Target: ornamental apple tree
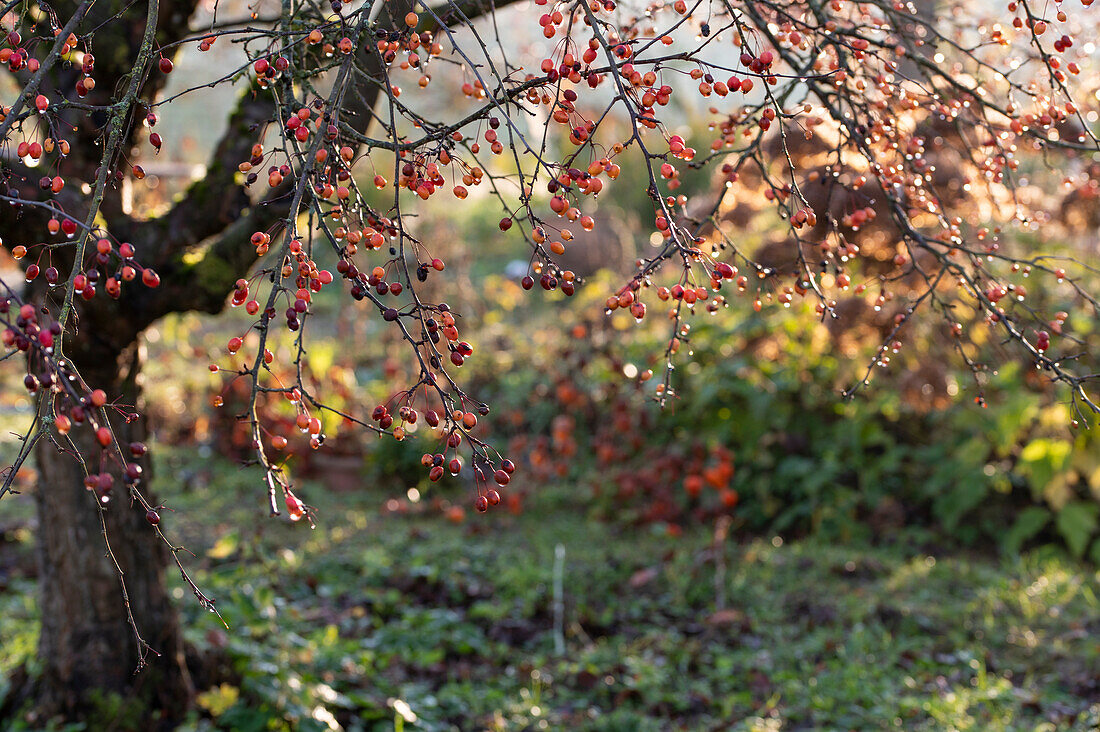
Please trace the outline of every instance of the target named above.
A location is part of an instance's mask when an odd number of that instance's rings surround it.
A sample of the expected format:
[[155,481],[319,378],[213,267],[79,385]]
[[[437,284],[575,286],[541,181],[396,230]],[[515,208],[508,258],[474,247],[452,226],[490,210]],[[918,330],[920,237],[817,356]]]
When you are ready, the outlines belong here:
[[[1037,168],[1063,179],[1065,199],[1097,195],[1096,61],[1087,30],[1096,26],[1091,0],[921,3],[896,0],[362,0],[262,0],[241,11],[188,0],[12,0],[3,7],[0,60],[8,70],[1,125],[3,246],[20,267],[18,281],[0,281],[3,360],[33,400],[34,417],[0,486],[2,497],[27,461],[37,462],[42,668],[29,690],[44,711],[73,713],[98,689],[137,694],[169,718],[185,708],[194,691],[177,620],[165,588],[165,572],[179,571],[201,605],[217,607],[194,582],[153,488],[140,390],[142,330],[170,313],[243,308],[252,320],[209,368],[219,379],[247,384],[246,423],[267,512],[310,523],[312,511],[285,468],[289,441],[265,425],[259,401],[286,400],[311,449],[323,449],[325,415],[393,440],[415,439],[423,443],[423,469],[432,481],[469,465],[476,479],[470,500],[477,511],[492,511],[515,478],[515,465],[478,432],[489,406],[463,388],[462,365],[480,355],[444,299],[449,265],[415,229],[416,212],[431,199],[500,208],[500,234],[528,257],[523,289],[572,295],[584,282],[560,262],[578,234],[596,228],[595,198],[614,186],[639,186],[651,204],[652,249],[605,299],[606,316],[668,321],[665,369],[636,374],[661,404],[676,398],[675,363],[688,355],[693,319],[725,307],[766,308],[809,302],[824,323],[852,317],[852,300],[893,315],[859,390],[923,322],[945,330],[959,368],[979,373],[972,334],[991,332],[1058,386],[1082,423],[1099,409],[1088,389],[1095,360],[1071,326],[1071,309],[1094,321],[1098,302],[1083,283],[1088,265],[1036,245],[1051,219],[1050,201],[1020,193]],[[301,376],[313,301],[321,290],[335,290],[403,341],[415,379],[393,386],[387,403],[338,408]],[[221,85],[237,93],[203,176],[155,214],[135,213],[123,199],[124,183],[147,176],[141,162],[173,148],[162,121]],[[228,46],[235,63],[167,92],[180,55]],[[743,246],[745,222],[727,213],[744,203],[769,213],[784,235],[767,253]],[[709,170],[716,194],[698,202],[683,193],[681,174]],[[704,109],[710,131],[695,138],[676,132],[689,108]],[[1061,287],[1066,310],[1046,312],[1027,292]],[[293,361],[275,365],[276,344],[287,345]]]

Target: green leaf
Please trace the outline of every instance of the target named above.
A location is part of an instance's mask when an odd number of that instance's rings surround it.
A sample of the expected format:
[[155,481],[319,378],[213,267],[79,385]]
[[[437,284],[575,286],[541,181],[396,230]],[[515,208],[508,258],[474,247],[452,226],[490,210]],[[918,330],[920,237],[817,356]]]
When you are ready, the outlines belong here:
[[1058,529],[1075,557],[1082,557],[1097,526],[1100,513],[1100,504],[1082,501],[1074,501],[1063,507],[1057,516],[1056,523]]
[[944,525],[949,531],[954,529],[965,515],[980,504],[986,498],[988,491],[988,483],[982,473],[959,475],[951,488],[937,497],[934,503],[935,514],[943,521]]
[[233,555],[238,549],[240,545],[240,536],[235,532],[230,532],[219,538],[216,542],[207,552],[207,556],[212,559],[226,559]]
[[1051,519],[1051,511],[1043,507],[1033,506],[1025,509],[1020,512],[1011,528],[1002,539],[1002,549],[1009,554],[1017,554],[1024,543],[1039,532]]
[[224,683],[197,695],[196,701],[199,706],[209,712],[212,717],[216,718],[222,715],[238,702],[240,693],[237,687]]
[[1065,468],[1073,446],[1069,441],[1041,438],[1032,441],[1022,449],[1020,456],[1019,465],[1020,472],[1028,477],[1034,496],[1038,497],[1054,477]]

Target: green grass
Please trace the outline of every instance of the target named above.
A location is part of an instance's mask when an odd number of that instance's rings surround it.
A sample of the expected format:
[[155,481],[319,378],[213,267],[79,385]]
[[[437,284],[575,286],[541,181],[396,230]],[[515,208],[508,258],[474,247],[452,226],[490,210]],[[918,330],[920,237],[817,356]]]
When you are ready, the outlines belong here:
[[[189,638],[199,648],[223,647],[234,669],[224,684],[205,691],[188,728],[260,729],[551,730],[773,730],[825,729],[1092,730],[1100,723],[1100,574],[1055,552],[1036,552],[1007,563],[980,556],[931,556],[902,548],[731,540],[724,548],[726,612],[718,613],[713,537],[701,530],[675,538],[650,528],[630,528],[586,521],[583,504],[570,505],[559,488],[517,517],[500,512],[453,525],[434,510],[415,515],[384,514],[382,489],[332,495],[315,486],[302,492],[320,511],[316,530],[265,517],[262,487],[252,472],[176,450],[159,467],[161,494],[177,512],[165,512],[165,524],[195,552],[195,579],[216,600],[228,630],[176,586]],[[33,584],[8,572],[0,602],[0,674],[34,652]],[[564,545],[564,654],[555,653],[552,587],[555,545]],[[29,531],[9,531],[8,558],[29,555]]]

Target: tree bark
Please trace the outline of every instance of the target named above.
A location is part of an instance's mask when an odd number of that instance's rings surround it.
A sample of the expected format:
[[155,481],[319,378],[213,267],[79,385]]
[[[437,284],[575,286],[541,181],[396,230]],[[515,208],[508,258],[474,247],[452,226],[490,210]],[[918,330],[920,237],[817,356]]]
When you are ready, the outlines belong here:
[[[37,541],[42,626],[39,647],[40,674],[33,682],[34,717],[40,721],[58,715],[121,729],[148,729],[167,725],[185,710],[195,694],[185,661],[180,626],[164,580],[171,553],[146,520],[146,510],[131,499],[119,473],[109,502],[98,509],[96,496],[82,485],[86,473],[80,461],[43,439],[35,449],[40,478],[36,493],[39,522]],[[82,357],[74,360],[85,380],[122,404],[134,405],[140,397],[139,346],[135,342],[120,350],[105,344],[78,349]],[[121,444],[145,440],[146,426],[142,417],[127,425],[121,415],[112,423]],[[83,428],[70,433],[82,456],[99,455],[91,430]],[[148,485],[151,475],[148,454],[137,461],[143,468],[141,491],[152,501]],[[143,647],[131,623],[135,624],[151,651]],[[112,704],[112,694],[120,695],[127,703]],[[99,465],[88,466],[95,473]]]

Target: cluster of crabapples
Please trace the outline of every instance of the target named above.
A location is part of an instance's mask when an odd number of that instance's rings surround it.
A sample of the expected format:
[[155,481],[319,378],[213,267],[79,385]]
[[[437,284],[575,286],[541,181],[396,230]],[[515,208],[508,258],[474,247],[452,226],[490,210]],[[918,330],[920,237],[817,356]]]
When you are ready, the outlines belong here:
[[[0,303],[0,322],[7,325],[0,335],[0,342],[5,348],[27,353],[30,370],[24,377],[24,388],[31,394],[46,394],[51,401],[53,426],[58,436],[65,437],[76,427],[85,427],[91,430],[96,443],[103,452],[104,463],[113,460],[114,433],[102,418],[103,409],[123,409],[108,403],[108,395],[101,389],[94,389],[82,394],[76,389],[77,380],[65,360],[54,357],[55,340],[63,331],[57,320],[46,321],[47,313],[28,303],[19,304],[10,299],[2,299]],[[109,471],[104,470],[87,476],[84,484],[104,503],[109,501],[115,478]],[[144,472],[138,462],[124,462],[121,471],[123,481],[128,485],[137,484]],[[133,460],[141,458],[147,450],[143,443],[135,442],[127,446]],[[138,414],[123,411],[127,422],[136,419]]]
[[[440,56],[444,47],[435,39],[430,31],[415,32],[415,28],[420,24],[420,18],[415,12],[409,12],[403,20],[409,32],[377,30],[377,50],[384,63],[391,66],[395,64],[404,71],[412,70],[418,73],[417,86],[422,89],[427,87],[431,81],[431,77],[427,70],[430,59]],[[395,87],[393,91],[395,95],[400,95],[400,89]],[[403,59],[398,62],[399,54]]]
[[[438,482],[447,472],[456,477],[462,472],[463,462],[457,451],[463,442],[463,433],[474,429],[478,423],[478,413],[456,409],[451,412],[448,420],[433,409],[423,411],[423,422],[431,429],[437,431],[445,446],[442,453],[423,453],[421,460],[421,465],[428,469],[429,481]],[[480,512],[486,512],[489,507],[499,505],[500,495],[496,488],[489,488],[489,472],[495,485],[502,488],[509,483],[516,468],[510,459],[500,459],[499,468],[475,453],[473,470],[477,491],[474,506]],[[416,425],[422,415],[416,409],[407,404],[398,409],[397,424],[387,405],[381,403],[371,412],[371,418],[381,430],[390,430],[396,439],[404,440],[408,426]],[[483,417],[488,413],[488,408],[482,405],[477,410]]]
[[[87,234],[86,245],[81,248],[86,257],[71,280],[75,294],[89,301],[101,290],[113,298],[120,297],[123,283],[139,279],[148,287],[159,287],[161,277],[151,268],[142,266],[135,258],[135,248],[131,243],[113,241],[107,234],[93,231]],[[48,204],[55,214],[45,222],[48,237],[69,240],[86,235],[81,232],[83,224],[65,212],[61,202],[55,198],[65,189],[66,182],[61,173],[62,162],[71,153],[70,142],[49,135],[41,136],[35,131],[31,137],[20,140],[15,147],[16,156],[31,165],[47,164],[55,169],[55,174],[42,176],[37,183],[47,198],[53,199]],[[10,248],[13,258],[21,261],[38,250],[37,260],[29,263],[24,267],[26,282],[32,282],[42,276],[50,287],[65,285],[68,279],[49,261],[50,245],[43,243],[29,247],[20,244]],[[0,48],[0,59],[9,64],[32,71],[39,61],[29,57],[18,31],[12,30],[5,38],[10,47]],[[89,51],[76,56],[82,75],[75,85],[78,96],[84,96],[95,87],[94,77],[95,58]],[[32,101],[39,115],[49,115],[54,111],[49,97],[39,93]],[[78,39],[71,34],[60,50],[62,55],[75,54]],[[121,168],[107,170],[108,180],[121,181],[126,175]],[[21,194],[14,188],[9,194],[15,201],[12,205],[20,207]],[[150,112],[145,122],[151,126],[156,123],[156,114]],[[132,169],[135,177],[142,178],[145,174],[136,164]],[[160,138],[155,134],[149,138],[159,150]],[[10,108],[4,108],[2,118],[11,113]],[[99,178],[101,170],[97,169],[94,177]]]
[[[515,464],[510,459],[502,459],[499,467],[494,470],[492,465],[476,465],[473,470],[477,488],[477,495],[473,504],[476,510],[483,513],[500,503],[501,496],[495,487],[490,487],[487,472],[492,471],[492,480],[495,485],[501,487],[508,485],[515,470]],[[462,460],[456,455],[449,460],[444,453],[424,453],[420,463],[429,470],[429,479],[434,482],[440,481],[447,471],[453,476],[459,476],[463,466]],[[451,447],[452,438],[448,438],[448,447]],[[453,431],[453,435],[459,434]]]
[[[335,279],[330,272],[318,268],[298,239],[292,239],[286,247],[287,254],[281,273],[283,280],[295,284],[297,290],[286,287],[287,298],[292,301],[286,312],[288,330],[294,331],[300,328],[300,317],[308,313],[313,294]],[[399,281],[388,281],[386,267],[376,266],[369,273],[360,271],[347,256],[356,252],[356,245],[348,243],[337,263],[337,272],[351,283],[350,292],[355,299],[363,300],[371,290],[379,296],[399,296],[405,288]],[[452,366],[461,366],[473,352],[473,346],[460,339],[456,320],[447,303],[439,303],[423,321],[424,338],[437,345],[446,338]],[[310,446],[315,450],[323,443],[322,424],[318,418],[310,416],[301,399],[300,389],[285,390],[285,397],[298,406],[297,426],[310,436]],[[407,405],[399,410],[401,422],[397,426],[385,407],[378,407],[372,416],[382,430],[391,430],[395,439],[402,440],[406,437],[406,425],[417,422],[417,412]],[[250,316],[260,313],[260,304],[252,295],[252,287],[249,281],[242,278],[237,281],[231,296],[231,303],[235,308],[243,305]],[[266,253],[271,245],[271,234],[257,231],[251,239],[259,254]],[[235,356],[245,345],[244,337],[234,336],[226,343],[226,352]],[[455,423],[469,429],[476,425],[476,417],[472,412],[455,416]],[[425,278],[427,269],[444,270],[443,261],[437,259],[422,264],[418,276]],[[383,307],[381,311],[384,321],[395,321],[401,316],[395,307]],[[440,419],[434,411],[428,410],[424,419],[431,428],[439,427]],[[287,447],[286,437],[276,436],[271,439],[272,447],[281,450]],[[453,431],[448,437],[449,446],[456,449],[461,443],[461,434]],[[263,362],[269,366],[274,360],[272,351],[264,349]],[[439,369],[443,365],[434,353],[431,357],[432,368]],[[274,306],[265,310],[266,319],[271,320],[277,315]],[[374,223],[384,230],[393,224],[371,219]],[[367,241],[381,234],[372,229]],[[209,370],[216,373],[220,368],[212,363]],[[221,397],[215,397],[215,406],[222,406]],[[341,238],[350,239],[351,235],[346,231]],[[358,234],[355,241],[362,241]]]
[[[153,268],[141,266],[135,259],[135,247],[125,241],[117,246],[108,238],[100,237],[95,242],[95,250],[89,254],[86,266],[77,272],[72,278],[73,291],[87,301],[96,297],[99,286],[111,298],[118,299],[121,295],[123,283],[139,279],[145,287],[154,288],[160,286],[160,277]],[[57,267],[49,264],[43,271],[37,261],[25,267],[25,278],[27,282],[32,282],[42,275],[49,286],[54,287],[65,284]],[[28,251],[24,245],[18,245],[12,248],[13,257],[18,260],[27,257]],[[63,223],[51,218],[47,227],[52,234],[64,230]]]
[[[0,299],[0,322],[8,325],[0,333],[0,340],[5,348],[34,353],[51,369],[63,368],[60,361],[56,365],[53,360],[55,340],[62,335],[62,325],[55,320],[45,322],[39,317],[47,315],[47,310],[35,308],[31,303],[17,304],[10,298]],[[95,284],[100,275],[94,266],[73,276],[75,291],[87,298],[95,295]],[[32,373],[27,373],[24,380],[27,391],[35,393],[40,385],[47,387],[54,385],[53,374],[48,370],[38,378]],[[161,281],[154,271],[146,269],[142,279],[148,284],[155,287]],[[46,270],[45,278],[52,285],[57,284],[58,277],[57,270],[52,266]],[[108,292],[118,297],[110,283],[117,283],[117,275],[112,275],[108,280]],[[27,269],[34,267],[35,273],[26,277],[29,282],[37,275],[37,265],[31,264]],[[12,306],[17,307],[17,314],[11,321]],[[65,420],[58,419],[58,430],[65,424]],[[123,264],[122,271],[128,270],[128,265]],[[15,246],[15,252],[24,248]],[[98,256],[104,256],[101,248]],[[134,274],[128,273],[132,279]]]
[[[97,83],[94,76],[96,59],[91,51],[78,51],[80,40],[71,32],[58,50],[60,56],[71,60],[81,71],[74,85],[76,96],[82,99],[96,89]],[[19,31],[14,29],[5,36],[6,46],[0,48],[0,63],[6,64],[11,72],[26,71],[33,74],[40,69],[40,60],[31,56]],[[43,142],[25,141],[18,148],[18,157],[38,160],[43,152],[47,154],[53,152],[54,140],[47,138]],[[40,93],[35,96],[33,103],[38,113],[45,114],[51,110],[51,100],[47,95]],[[167,56],[158,59],[158,69],[168,75],[173,69],[173,63]],[[153,132],[149,139],[151,145],[159,152],[162,143],[160,135]],[[69,143],[64,140],[55,141],[63,158],[69,153]],[[53,192],[58,193],[63,185],[61,177],[53,177],[52,182]],[[201,42],[207,51],[215,38],[209,37]],[[0,113],[0,121],[11,112],[6,106]],[[144,177],[139,165],[133,170],[138,178]],[[150,113],[150,126],[156,122],[155,114]],[[62,32],[55,27],[52,31],[56,38]],[[121,177],[121,171],[115,171],[116,177]]]
[[[332,273],[327,270],[320,269],[304,248],[300,239],[293,238],[287,246],[288,254],[281,267],[280,275],[284,281],[292,282],[294,286],[293,296],[288,295],[289,305],[285,311],[286,325],[289,331],[297,331],[301,325],[300,318],[308,312],[314,294],[335,280]],[[250,283],[242,278],[237,281],[230,302],[235,308],[244,305],[249,315],[256,315],[260,309],[258,301],[254,298],[250,298]],[[257,247],[257,252],[266,252],[270,241],[270,235],[265,232],[257,232],[251,239]],[[241,338],[230,339],[228,350],[233,354],[241,347]],[[272,319],[276,312],[274,307],[269,307],[265,314],[268,320]]]
[[[663,302],[682,303],[690,307],[698,303],[707,303],[708,312],[714,312],[725,303],[719,295],[709,302],[710,293],[721,290],[723,281],[736,279],[739,289],[743,291],[747,285],[747,279],[740,275],[736,267],[726,262],[716,262],[710,269],[709,289],[701,285],[694,285],[684,281],[678,282],[671,287],[661,286],[656,289],[656,296]],[[616,293],[609,296],[605,302],[605,311],[610,314],[619,309],[628,311],[636,321],[641,322],[647,314],[647,306],[640,298],[639,291],[648,285],[647,280],[635,278]],[[662,217],[658,217],[658,229],[660,230]]]
[[[31,56],[28,46],[40,39],[32,39],[32,43],[25,43],[21,33],[16,29],[11,29],[4,38],[6,45],[0,49],[0,63],[6,64],[10,72],[26,71],[33,74],[40,69],[40,60]],[[87,64],[83,66],[82,70],[87,80],[92,84],[85,89],[82,83],[85,79],[77,82],[76,89],[79,96],[84,96],[87,90],[94,88],[94,80],[89,79],[94,65],[94,59],[89,58]],[[59,49],[62,56],[67,55],[77,47],[79,39],[71,32]],[[53,31],[54,37],[60,36],[61,30],[55,27]],[[39,111],[43,111],[44,107],[39,101]]]
[[[999,303],[1007,297],[1018,302],[1023,302],[1027,296],[1027,288],[1021,284],[1010,283],[990,285],[983,293],[990,305],[987,311],[986,319],[991,323],[997,322],[1006,315],[1004,308]],[[1068,316],[1067,311],[1058,311],[1046,325],[1049,330],[1043,329],[1036,331],[1033,344],[1035,351],[1042,354],[1049,350],[1051,343],[1051,332],[1061,334]],[[1055,273],[1060,274],[1059,281],[1065,276],[1061,269]]]
[[[424,321],[424,326],[427,337],[433,344],[438,345],[442,339],[446,338],[451,364],[459,368],[474,352],[472,345],[465,341],[460,341],[457,323],[453,314],[446,303],[440,303],[436,308],[439,320],[434,316],[427,316]],[[433,354],[430,359],[431,368],[439,369],[442,365],[437,356]],[[391,309],[387,309],[382,315],[388,320],[396,319],[397,313]]]
[[[104,470],[98,473],[91,473],[84,478],[84,485],[87,490],[94,493],[100,502],[105,504],[110,501],[115,484],[115,476],[110,472]],[[122,472],[122,479],[127,486],[135,485],[141,478],[143,471],[141,466],[136,462],[131,461],[124,464]],[[109,448],[113,439],[111,432],[107,427],[98,427],[95,432],[97,440],[105,451]],[[143,456],[147,449],[143,442],[133,442],[128,445],[126,449],[132,459],[137,460]],[[160,523],[160,517],[155,509],[150,508],[146,515],[147,521],[154,526]]]
[[[259,88],[268,88],[283,76],[291,67],[291,60],[281,53],[270,53],[254,59],[252,65],[256,83]],[[347,55],[352,53],[355,49],[353,41],[346,36],[342,36],[334,43],[325,40],[324,32],[317,28],[313,28],[306,33],[304,40],[309,47],[319,47],[324,57],[329,58],[337,54]],[[209,36],[200,43],[199,50],[204,52],[209,49],[216,37]]]
[[[0,322],[6,323],[7,327],[0,334],[0,342],[5,348],[18,350],[25,353],[35,351],[46,357],[52,355],[55,339],[62,334],[61,325],[55,321],[47,323],[39,320],[40,314],[45,316],[30,303],[18,304],[9,299],[0,299]],[[48,388],[52,383],[52,374],[47,371],[40,379],[28,372],[23,383],[29,392],[34,393],[44,383]],[[13,304],[17,310],[14,320],[11,319]]]

